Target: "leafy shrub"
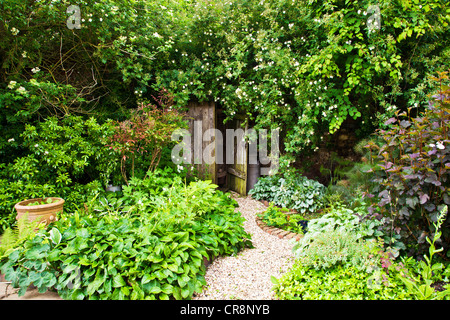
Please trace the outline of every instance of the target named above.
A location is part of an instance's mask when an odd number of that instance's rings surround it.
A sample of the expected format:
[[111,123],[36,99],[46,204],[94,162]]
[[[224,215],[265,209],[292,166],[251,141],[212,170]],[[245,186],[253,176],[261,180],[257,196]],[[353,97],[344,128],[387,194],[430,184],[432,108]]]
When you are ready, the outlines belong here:
[[[173,108],[173,102],[172,98],[166,91],[162,91],[158,100],[159,106],[151,104],[146,105],[140,104],[137,109],[131,111],[131,115],[129,119],[115,123],[114,133],[110,138],[110,148],[115,150],[120,154],[121,172],[124,182],[128,184],[127,175],[135,176],[135,168],[136,162],[140,162],[140,167],[143,172],[154,171],[158,166],[164,149],[173,144],[171,137],[172,133],[177,129],[186,127],[187,123],[183,119],[184,114]],[[131,168],[127,169],[127,160],[131,160]],[[145,165],[149,166],[142,170]]]
[[271,203],[268,208],[262,213],[259,213],[258,215],[266,225],[276,227],[284,230],[291,231],[297,233],[302,233],[306,231],[307,221],[301,215],[297,214],[288,214],[289,210],[284,208],[280,208],[276,207]]
[[374,241],[366,241],[358,237],[356,233],[342,229],[337,229],[320,233],[310,240],[306,246],[301,250],[296,250],[296,256],[301,264],[309,265],[317,269],[322,268],[330,268],[337,265],[342,266],[350,266],[367,271],[371,269],[374,262],[373,258],[375,251],[375,245]]
[[285,274],[279,279],[272,279],[275,284],[274,289],[276,298],[280,299],[295,300],[293,299],[312,300],[381,300],[414,299],[394,272],[388,273],[382,270],[374,274],[368,273],[351,265],[345,266],[340,266],[333,268],[316,270],[313,266],[296,263],[292,269]]
[[[203,261],[214,256],[234,254],[246,246],[251,246],[250,237],[242,227],[243,218],[239,212],[235,212],[236,202],[223,193],[213,191],[214,186],[207,182],[184,185],[181,180],[170,178],[170,173],[158,171],[139,184],[136,178],[130,180],[129,189],[125,188],[123,195],[108,195],[108,202],[93,200],[87,205],[87,209],[64,215],[52,225],[50,231],[42,232],[9,254],[8,258],[1,260],[1,270],[15,287],[21,287],[19,294],[23,294],[28,286],[33,283],[41,293],[49,288],[55,288],[64,299],[189,299],[194,292],[199,292],[206,283],[204,278],[205,270]],[[200,198],[204,195],[211,203],[211,209],[202,210],[204,204]],[[170,198],[180,192],[185,192],[182,198]],[[134,191],[145,196],[133,198]],[[172,185],[166,185],[167,179],[171,179]]]
[[[301,250],[296,251],[296,260],[293,267],[279,279],[272,277],[276,297],[283,299],[416,299],[450,299],[450,286],[447,284],[443,291],[435,290],[432,286],[433,282],[445,280],[442,270],[444,266],[440,263],[431,263],[434,254],[442,250],[434,248],[434,244],[440,236],[439,232],[432,241],[428,240],[430,244],[430,255],[425,257],[425,261],[417,262],[411,257],[401,257],[399,261],[394,259],[399,255],[395,251],[383,249],[383,240],[378,241],[372,238],[362,238],[356,229],[346,226],[342,227],[337,223],[331,223],[327,227],[319,228],[315,233],[308,232],[302,240]],[[444,217],[442,213],[439,220],[441,224]],[[312,230],[318,226],[313,224]],[[436,229],[441,227],[437,224]]]
[[[384,143],[380,148],[373,143],[368,145],[374,154],[375,161],[378,165],[374,169],[376,186],[372,192],[380,198],[377,207],[381,209],[381,213],[390,218],[389,225],[400,230],[403,239],[411,245],[414,250],[420,252],[425,244],[425,235],[435,232],[432,222],[436,222],[440,210],[444,204],[450,204],[449,188],[450,150],[448,143],[449,139],[450,103],[450,90],[443,86],[439,94],[440,98],[430,103],[429,107],[420,115],[413,118],[411,108],[407,112],[396,112],[395,116],[387,120],[386,124],[391,124],[388,129],[379,131],[378,135]],[[443,225],[443,241],[444,251],[448,250],[450,231],[449,226],[450,220],[447,218]],[[447,80],[446,74],[440,74],[439,82]]]
[[308,231],[303,238],[294,245],[293,250],[296,255],[300,254],[314,242],[317,236],[320,236],[324,233],[326,233],[338,231],[351,232],[355,235],[356,239],[375,239],[386,236],[378,229],[384,222],[374,219],[365,219],[368,214],[367,210],[364,207],[353,210],[342,206],[338,206],[334,208],[326,209],[330,212],[327,212],[318,218],[312,219],[308,222]]
[[107,148],[107,138],[112,132],[112,127],[110,121],[100,125],[95,118],[85,119],[79,116],[68,115],[60,120],[55,117],[50,117],[36,125],[26,125],[26,129],[14,143],[20,151],[15,150],[18,156],[11,163],[0,163],[0,185],[3,191],[0,197],[0,214],[2,218],[4,228],[8,226],[15,202],[31,198],[57,196],[65,199],[65,209],[74,210],[76,205],[80,205],[106,186],[118,165],[113,152]]
[[308,231],[304,238],[300,239],[303,243],[295,250],[296,259],[293,267],[279,279],[272,278],[276,297],[282,299],[325,299],[329,300],[342,299],[403,299],[411,297],[402,281],[398,278],[398,274],[408,272],[401,267],[388,271],[384,269],[382,263],[383,253],[380,246],[376,240],[363,238],[353,230],[341,225],[338,221],[333,228],[333,223],[329,224],[319,232]]
[[322,199],[325,191],[325,187],[317,181],[311,180],[303,176],[300,176],[290,173],[283,176],[269,176],[260,178],[253,188],[248,192],[252,197],[258,200],[265,200],[272,202],[276,205],[287,208],[297,210],[300,214],[309,213],[313,213],[322,207]]

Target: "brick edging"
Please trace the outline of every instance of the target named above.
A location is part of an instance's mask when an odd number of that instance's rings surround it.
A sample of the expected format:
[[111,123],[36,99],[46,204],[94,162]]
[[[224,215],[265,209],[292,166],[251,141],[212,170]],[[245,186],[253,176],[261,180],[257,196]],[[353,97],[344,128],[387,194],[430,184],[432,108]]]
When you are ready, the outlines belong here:
[[300,234],[294,232],[288,231],[278,228],[271,226],[269,226],[262,220],[257,216],[256,215],[255,220],[256,224],[264,231],[272,235],[274,235],[281,239],[283,238],[288,239],[296,238],[294,239],[298,242],[303,236],[304,235]]

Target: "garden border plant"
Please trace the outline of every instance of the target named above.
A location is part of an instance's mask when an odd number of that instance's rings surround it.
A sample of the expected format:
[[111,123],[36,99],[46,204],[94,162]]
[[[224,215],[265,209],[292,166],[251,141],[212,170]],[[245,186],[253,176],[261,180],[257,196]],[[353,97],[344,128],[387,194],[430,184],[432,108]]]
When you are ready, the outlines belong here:
[[[445,205],[450,205],[449,187],[450,151],[448,125],[450,121],[450,89],[445,84],[448,79],[447,72],[439,74],[438,78],[433,77],[439,87],[437,98],[429,102],[429,106],[421,113],[414,116],[411,108],[406,112],[397,111],[393,117],[386,121],[387,128],[378,132],[378,136],[381,141],[381,146],[373,142],[369,143],[367,147],[371,150],[373,159],[376,166],[371,170],[374,174],[374,181],[376,185],[371,192],[379,198],[373,214],[380,214],[389,218],[387,227],[392,234],[400,234],[412,253],[421,253],[426,245],[426,236],[435,232],[433,223],[437,221],[440,209]],[[448,248],[450,233],[450,219],[447,217],[442,226],[442,232],[444,251],[449,253]]]
[[46,230],[29,239],[0,260],[1,270],[14,287],[20,287],[19,295],[23,295],[29,285],[34,284],[41,293],[52,287],[65,299],[189,299],[206,284],[204,277],[205,272],[204,259],[220,255],[234,254],[244,247],[251,246],[251,236],[244,231],[242,214],[235,211],[236,201],[218,190],[210,182],[198,181],[187,184],[168,170],[150,173],[147,179],[130,178],[130,184],[124,188],[123,193],[108,193],[108,203],[94,199],[86,205],[88,210],[79,210],[69,214],[64,214]]

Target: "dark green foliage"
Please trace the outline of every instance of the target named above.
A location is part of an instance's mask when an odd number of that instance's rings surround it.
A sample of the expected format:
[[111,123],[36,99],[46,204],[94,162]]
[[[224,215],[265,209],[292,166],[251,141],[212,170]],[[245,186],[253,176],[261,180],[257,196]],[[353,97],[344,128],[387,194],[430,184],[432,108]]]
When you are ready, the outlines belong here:
[[[411,258],[401,257],[395,259],[396,254],[390,250],[384,251],[382,241],[378,242],[373,239],[360,237],[358,233],[341,223],[336,224],[337,228],[317,228],[319,223],[312,219],[314,225],[300,241],[302,248],[297,248],[295,265],[279,279],[272,277],[276,297],[281,299],[330,300],[361,300],[446,299],[450,299],[450,288],[448,280],[449,265],[445,271],[443,263],[432,263],[433,255],[442,250],[435,247],[435,243],[442,234],[437,232],[433,240],[426,239],[430,245],[429,254],[424,256],[425,260],[418,262]],[[446,206],[434,228],[439,229],[447,210]],[[442,290],[437,290],[431,285],[436,282],[444,283]],[[326,223],[325,216],[319,219]]]
[[112,133],[112,125],[108,122],[101,124],[93,117],[87,119],[80,116],[67,115],[61,119],[50,117],[36,125],[27,125],[23,133],[18,137],[12,138],[10,142],[0,146],[0,150],[4,152],[16,152],[16,158],[10,162],[0,163],[0,186],[3,191],[0,197],[0,217],[4,228],[9,225],[10,217],[14,212],[14,204],[25,199],[45,197],[60,197],[65,199],[65,208],[70,211],[81,205],[97,192],[103,189],[110,180],[113,173],[119,167],[118,158],[113,151],[107,147],[107,139]]
[[215,190],[215,186],[203,181],[195,182],[185,185],[180,178],[168,171],[157,171],[144,180],[131,179],[129,187],[121,194],[111,194],[108,198],[93,200],[88,205],[88,210],[77,211],[72,214],[65,214],[45,232],[39,234],[9,254],[8,258],[1,259],[2,271],[14,287],[19,287],[21,295],[32,282],[41,292],[54,287],[64,299],[190,299],[194,292],[200,292],[206,283],[204,277],[205,271],[204,260],[220,255],[234,254],[244,247],[251,246],[250,235],[245,232],[242,225],[243,219],[239,212],[235,212],[236,202],[227,195]]

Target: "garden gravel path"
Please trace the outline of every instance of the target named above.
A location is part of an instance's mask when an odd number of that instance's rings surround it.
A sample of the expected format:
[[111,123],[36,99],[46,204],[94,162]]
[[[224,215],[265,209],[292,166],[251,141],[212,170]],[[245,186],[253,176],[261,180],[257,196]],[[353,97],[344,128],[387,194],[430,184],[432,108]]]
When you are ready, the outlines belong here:
[[195,300],[235,300],[239,299],[246,300],[267,300],[274,299],[272,288],[271,276],[278,278],[293,265],[292,243],[286,239],[281,239],[274,235],[269,234],[262,230],[255,222],[256,214],[265,211],[266,207],[260,202],[248,197],[242,197],[233,193],[233,197],[238,202],[239,206],[236,210],[240,211],[242,215],[246,220],[244,223],[245,230],[252,235],[252,241],[254,248],[247,248],[240,251],[236,256],[218,257],[208,267],[205,277],[207,284],[204,288],[202,293],[192,298]]

